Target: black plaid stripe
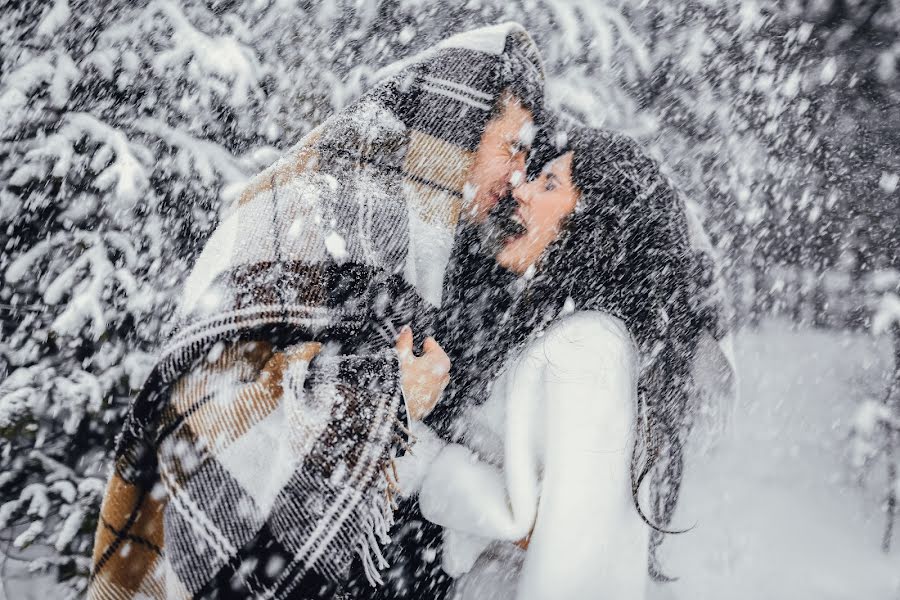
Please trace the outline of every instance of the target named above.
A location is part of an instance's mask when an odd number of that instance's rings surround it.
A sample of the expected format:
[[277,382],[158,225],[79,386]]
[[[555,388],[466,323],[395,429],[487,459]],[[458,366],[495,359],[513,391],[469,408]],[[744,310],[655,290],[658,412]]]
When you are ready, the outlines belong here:
[[204,512],[209,519],[231,542],[235,546],[239,546],[248,540],[263,523],[263,517],[251,494],[239,483],[217,459],[213,458],[196,471],[184,490],[194,498],[202,499]]
[[[371,491],[381,480],[381,466],[386,464],[395,411],[400,403],[397,377],[386,360],[370,357],[339,357],[314,369],[308,376],[308,394],[324,403],[337,401],[342,407],[332,413],[331,423],[279,495],[269,517],[272,530],[282,544],[296,553],[298,566],[306,564],[309,555],[325,546],[316,569],[327,577],[339,579],[347,574],[362,532],[361,526],[371,508]],[[300,552],[314,536],[319,541],[306,552]],[[342,526],[335,520],[344,517],[350,515]],[[336,446],[345,444],[343,451]]]
[[262,305],[305,306],[345,310],[351,312],[363,311],[372,297],[372,288],[384,277],[382,269],[369,265],[349,262],[342,264],[331,262],[318,264],[301,261],[288,261],[276,263],[261,263],[237,266],[228,272],[219,276],[220,287],[232,289],[235,299],[235,309]]
[[175,572],[191,592],[195,593],[205,585],[210,574],[217,572],[235,556],[237,550],[254,537],[264,523],[263,516],[253,499],[216,459],[208,459],[195,471],[182,490],[173,485],[169,490],[169,501],[165,510],[164,519],[169,559]]
[[292,557],[291,552],[280,543],[267,525],[263,525],[253,538],[246,542],[232,560],[225,564],[203,588],[194,595],[197,600],[245,600],[249,598],[268,597],[273,600],[288,599],[287,595],[279,589],[278,581],[283,578],[295,582],[289,598],[293,600],[332,599],[336,592],[336,586],[313,571],[297,572],[285,578],[284,570],[290,563]]
[[328,210],[326,218],[333,223],[333,230],[343,237],[346,244],[347,260],[378,266],[388,272],[394,272],[406,263],[409,243],[408,208],[403,196],[396,191],[400,188],[399,173],[384,170],[378,163],[360,168],[360,174],[348,185],[339,186],[334,203],[325,203]]
[[[322,532],[331,529],[330,521],[322,523],[331,508],[336,507],[337,499],[344,489],[317,475],[318,466],[305,463],[294,474],[277,498],[270,515],[269,524],[271,533],[289,553],[290,558],[285,565],[286,570],[276,580],[278,593],[277,597],[285,597],[286,590],[293,585],[294,574],[308,571],[307,556],[320,547],[320,543],[309,544],[312,539],[320,540]],[[349,570],[353,554],[353,543],[336,546],[337,554],[328,554],[330,564]],[[348,533],[345,528],[338,537],[343,542],[347,542]],[[327,568],[322,575],[334,581],[333,576]]]

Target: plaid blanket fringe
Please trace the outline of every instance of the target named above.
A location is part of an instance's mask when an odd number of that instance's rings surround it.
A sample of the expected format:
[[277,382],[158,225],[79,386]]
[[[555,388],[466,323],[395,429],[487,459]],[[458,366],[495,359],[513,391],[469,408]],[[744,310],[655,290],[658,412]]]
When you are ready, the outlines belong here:
[[[346,386],[348,372],[355,372],[367,391],[383,387],[375,384],[382,376],[371,357],[325,356],[313,358],[319,344],[304,344],[276,353],[268,342],[243,342],[226,348],[216,360],[199,365],[174,385],[155,439],[158,479],[152,486],[128,476],[147,477],[147,469],[134,470],[129,457],[119,459],[103,505],[96,551],[90,598],[146,597],[159,599],[205,597],[224,584],[259,598],[288,598],[304,572],[313,567],[327,581],[339,580],[353,555],[358,555],[372,585],[381,584],[379,570],[387,566],[379,545],[389,543],[388,531],[393,522],[392,497],[397,488],[387,448],[403,443],[408,427],[398,418],[399,396],[395,381],[388,379],[379,400],[363,408],[351,394],[361,388]],[[360,410],[378,427],[360,427],[362,419],[349,419],[338,425],[322,415]],[[253,450],[263,461],[279,457],[287,466],[279,471],[259,471],[260,465],[245,454]],[[331,452],[340,442],[359,454]],[[314,514],[315,520],[296,524],[299,514]],[[318,505],[313,511],[299,510],[298,503]],[[199,575],[206,572],[218,573],[210,582]],[[210,502],[209,490],[215,489],[218,502]],[[277,565],[278,578],[265,575]],[[289,469],[300,461],[308,468]],[[247,570],[247,563],[264,565]],[[327,551],[331,559],[319,561]]]

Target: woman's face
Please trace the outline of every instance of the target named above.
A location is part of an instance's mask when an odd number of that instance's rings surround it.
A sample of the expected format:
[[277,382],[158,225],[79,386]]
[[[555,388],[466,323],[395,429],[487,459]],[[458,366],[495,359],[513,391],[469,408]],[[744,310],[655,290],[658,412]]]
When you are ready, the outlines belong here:
[[517,274],[522,274],[537,261],[546,249],[556,238],[566,217],[574,211],[579,194],[571,179],[572,153],[568,152],[548,163],[538,177],[515,188],[512,195],[518,205],[513,218],[523,227],[523,232],[506,240],[502,249],[497,256],[497,262],[503,267]]

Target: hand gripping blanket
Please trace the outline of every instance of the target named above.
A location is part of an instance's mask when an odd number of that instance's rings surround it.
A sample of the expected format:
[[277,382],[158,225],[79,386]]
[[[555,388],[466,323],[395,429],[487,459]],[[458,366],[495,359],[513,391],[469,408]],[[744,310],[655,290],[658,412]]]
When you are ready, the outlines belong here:
[[423,319],[440,304],[441,287],[463,201],[463,187],[484,129],[505,89],[534,107],[540,103],[544,76],[538,53],[528,34],[514,23],[463,33],[384,71],[379,82],[355,103],[331,117],[252,181],[212,234],[187,280],[171,338],[163,345],[157,365],[129,410],[101,511],[88,596],[94,600],[141,598],[303,598],[340,583],[358,554],[373,585],[386,565],[380,550],[392,520],[391,456],[405,443],[403,407],[393,341],[397,325]]

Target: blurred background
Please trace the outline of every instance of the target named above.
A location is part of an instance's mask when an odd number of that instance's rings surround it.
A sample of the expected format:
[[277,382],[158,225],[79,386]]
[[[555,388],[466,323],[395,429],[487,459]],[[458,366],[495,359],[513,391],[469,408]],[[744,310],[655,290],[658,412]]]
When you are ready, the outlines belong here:
[[0,0],[0,598],[67,598],[83,594],[97,516],[113,445],[125,408],[152,365],[154,349],[191,260],[242,185],[316,124],[360,95],[379,68],[466,28],[516,19],[530,29],[546,59],[550,103],[578,120],[632,134],[656,158],[701,214],[722,259],[734,300],[741,393],[731,427],[717,443],[696,444],[678,515],[691,532],[666,540],[661,554],[676,582],[651,587],[651,598],[898,599],[900,593],[900,532],[895,534],[900,450],[900,388],[890,395],[900,344],[900,4],[895,0],[466,0],[280,0],[216,1]]

